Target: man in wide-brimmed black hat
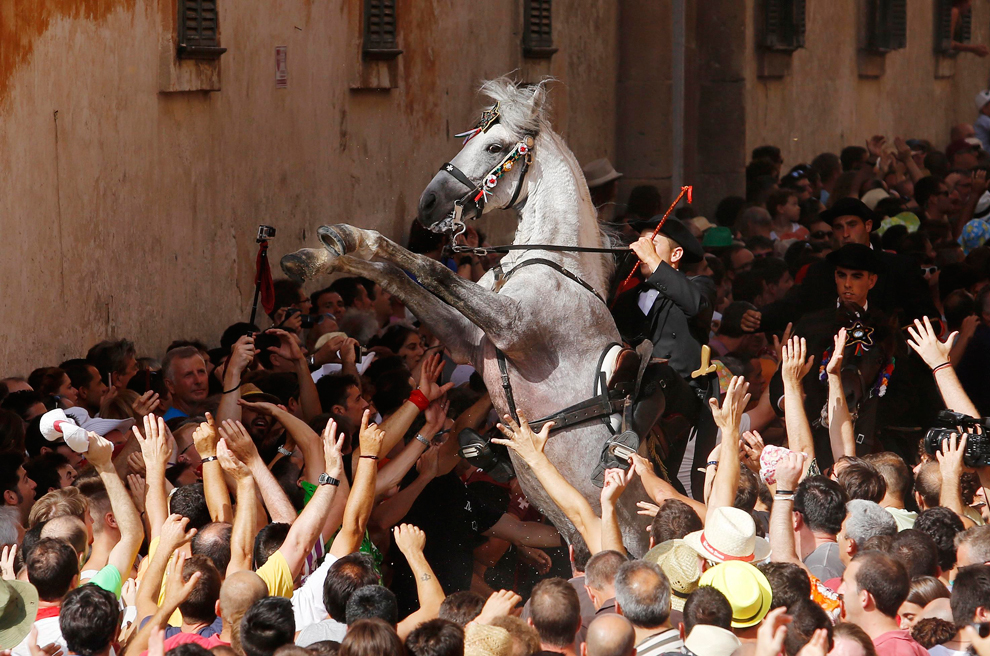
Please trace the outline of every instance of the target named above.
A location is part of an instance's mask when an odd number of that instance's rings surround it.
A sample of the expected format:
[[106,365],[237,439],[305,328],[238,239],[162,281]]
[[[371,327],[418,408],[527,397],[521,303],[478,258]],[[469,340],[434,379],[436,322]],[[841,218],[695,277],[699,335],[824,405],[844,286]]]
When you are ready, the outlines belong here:
[[[876,284],[869,292],[869,302],[891,317],[900,312],[899,320],[903,326],[915,318],[939,316],[932,299],[918,262],[909,256],[886,252],[871,244],[871,235],[883,219],[857,198],[841,198],[833,206],[819,215],[819,219],[830,224],[838,247],[855,243],[874,249],[882,271],[878,275]],[[827,259],[810,266],[801,286],[804,312],[826,308],[833,304],[835,296],[835,264]]]

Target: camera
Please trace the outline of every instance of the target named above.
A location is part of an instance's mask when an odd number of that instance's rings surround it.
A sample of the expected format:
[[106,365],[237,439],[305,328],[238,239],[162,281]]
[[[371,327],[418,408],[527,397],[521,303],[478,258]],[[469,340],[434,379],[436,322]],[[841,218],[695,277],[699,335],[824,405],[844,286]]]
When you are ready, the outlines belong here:
[[258,233],[256,241],[259,243],[276,237],[276,229],[275,227],[262,224],[263,225],[259,225]]
[[940,451],[942,442],[948,439],[954,433],[958,433],[960,428],[964,429],[981,427],[982,433],[972,433],[967,436],[967,442],[964,454],[964,464],[969,467],[978,467],[990,465],[990,418],[975,418],[947,410],[939,411],[935,426],[929,429],[924,439],[924,446],[927,453],[933,455]]

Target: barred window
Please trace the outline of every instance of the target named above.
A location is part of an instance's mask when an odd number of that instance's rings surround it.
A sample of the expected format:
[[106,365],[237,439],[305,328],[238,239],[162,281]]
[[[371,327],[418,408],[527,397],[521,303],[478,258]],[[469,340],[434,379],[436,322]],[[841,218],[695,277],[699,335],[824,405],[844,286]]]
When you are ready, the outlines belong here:
[[935,49],[937,53],[946,54],[954,54],[951,45],[953,41],[960,43],[967,43],[971,42],[972,24],[972,10],[960,11],[954,36],[952,32],[952,10],[953,4],[952,0],[936,0],[935,7]]
[[402,53],[397,44],[397,34],[396,5],[395,0],[364,0],[363,56],[368,59],[393,59]]
[[219,19],[217,7],[217,0],[178,0],[178,42],[177,53],[180,58],[201,59],[215,59],[220,57],[227,49],[220,47],[219,36]]
[[768,49],[779,51],[791,51],[805,47],[805,28],[806,0],[764,0],[764,28],[762,45]]
[[540,58],[550,58],[558,49],[553,47],[552,30],[552,17],[551,0],[525,0],[524,9],[524,26],[523,53],[525,57]]
[[907,37],[907,0],[869,0],[869,41],[868,45],[870,50],[882,53],[905,48]]

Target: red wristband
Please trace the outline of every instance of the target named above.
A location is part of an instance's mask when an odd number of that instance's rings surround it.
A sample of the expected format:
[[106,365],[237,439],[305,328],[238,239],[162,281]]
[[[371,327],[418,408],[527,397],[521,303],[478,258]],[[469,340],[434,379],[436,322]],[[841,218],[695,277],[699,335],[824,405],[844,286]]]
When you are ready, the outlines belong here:
[[414,389],[410,395],[408,400],[414,404],[421,412],[426,410],[430,404],[430,400],[418,389]]

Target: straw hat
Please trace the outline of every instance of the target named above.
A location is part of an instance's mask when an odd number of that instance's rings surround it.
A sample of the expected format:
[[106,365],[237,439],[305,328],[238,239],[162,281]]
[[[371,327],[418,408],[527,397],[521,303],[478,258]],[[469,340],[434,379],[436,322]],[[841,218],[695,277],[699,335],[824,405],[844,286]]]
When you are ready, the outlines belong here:
[[744,628],[754,626],[760,622],[770,610],[772,594],[769,582],[763,573],[753,565],[737,561],[727,561],[707,570],[700,579],[699,585],[710,585],[720,591],[728,600],[732,609],[733,616],[731,624],[733,628]]
[[736,561],[751,562],[764,560],[770,555],[770,546],[766,539],[757,537],[755,522],[749,513],[733,507],[721,507],[708,512],[704,529],[686,535],[684,541],[705,559],[716,562]]
[[503,628],[479,624],[472,622],[465,628],[464,651],[464,656],[510,656],[512,649],[512,639],[507,630]]
[[675,610],[682,611],[687,598],[698,586],[698,582],[702,574],[700,561],[698,555],[684,540],[674,539],[665,541],[651,549],[643,556],[644,560],[657,564],[669,580],[671,589],[671,607]]
[[0,579],[0,649],[11,649],[16,646],[28,635],[36,618],[39,599],[37,591],[30,583],[18,581],[9,581]]
[[730,656],[742,643],[732,632],[723,628],[705,624],[696,624],[683,643],[693,653],[706,656]]
[[607,158],[601,158],[588,163],[583,168],[583,172],[589,188],[594,188],[621,178],[623,174],[616,171]]

